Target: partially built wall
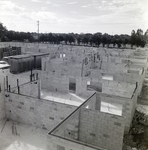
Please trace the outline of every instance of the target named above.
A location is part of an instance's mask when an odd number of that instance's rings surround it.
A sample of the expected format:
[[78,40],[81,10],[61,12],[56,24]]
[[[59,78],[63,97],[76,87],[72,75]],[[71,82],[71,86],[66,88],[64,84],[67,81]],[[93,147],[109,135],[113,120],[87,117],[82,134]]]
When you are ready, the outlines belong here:
[[76,109],[76,108],[77,107],[64,104],[51,101],[47,100],[34,98],[26,96],[16,94],[12,93],[7,93],[8,98],[7,96],[5,99],[6,118],[8,118],[12,120],[41,128],[45,129],[49,131],[55,127],[57,125],[66,117],[72,112]]
[[15,88],[12,88],[10,92],[5,92],[5,106],[6,118],[19,122],[34,126],[48,130],[50,130],[52,129],[58,124],[66,117],[77,108],[74,106],[61,103],[55,102],[51,100],[47,100],[41,99],[38,98],[40,91],[38,91],[39,85],[38,87],[39,81],[37,80],[32,82],[27,83]]
[[51,142],[48,146],[48,149],[53,150],[57,150],[59,146],[60,147],[67,150],[73,149],[74,150],[79,150],[83,147],[84,150],[91,149],[96,149],[100,150],[104,149],[113,150],[121,150],[122,148],[123,137],[124,131],[124,117],[120,116],[113,115],[101,112],[98,111],[93,108],[95,108],[96,100],[96,94],[94,94],[88,99],[61,123],[51,131],[47,137],[47,140]]
[[5,81],[5,74],[6,76],[9,72],[9,69],[0,69],[0,120],[4,119],[5,117],[5,103],[4,99],[5,97],[4,96],[5,84],[4,85]]

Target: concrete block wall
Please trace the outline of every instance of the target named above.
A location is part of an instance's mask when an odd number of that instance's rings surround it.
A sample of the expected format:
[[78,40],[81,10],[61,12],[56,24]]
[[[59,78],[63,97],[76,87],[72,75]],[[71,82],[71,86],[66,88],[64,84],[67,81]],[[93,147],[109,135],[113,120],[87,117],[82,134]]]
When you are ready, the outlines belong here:
[[103,74],[104,75],[108,75],[113,77],[113,81],[123,82],[132,83],[136,83],[137,81],[138,85],[138,94],[139,96],[142,88],[143,82],[145,75],[145,70],[144,73],[142,75],[130,73],[115,73],[110,71],[106,71],[100,70],[99,71],[90,69],[91,74],[90,75],[90,80],[92,77],[92,81],[93,79],[96,83],[97,82],[99,81],[100,83],[100,87],[102,90],[102,84],[105,80],[102,79]]
[[90,77],[92,78],[96,78],[102,80],[102,75],[100,71],[101,70],[97,70],[91,69],[90,72],[91,72]]
[[0,91],[0,120],[4,119],[5,117],[5,107],[4,96],[4,92]]
[[93,78],[90,82],[90,87],[92,90],[101,92],[102,90],[102,82],[94,79]]
[[132,83],[130,82],[136,83],[137,82],[141,82],[142,78],[143,80],[143,75],[134,74],[128,73],[118,73],[120,74],[115,73],[114,75],[113,73],[113,79],[116,81],[127,82]]
[[42,71],[45,71],[49,73],[53,73],[55,75],[53,76],[61,77],[63,75],[71,76],[76,77],[81,76],[82,64],[78,62],[69,62],[65,59],[67,58],[58,58],[50,60],[48,59],[50,58],[45,58],[47,59],[43,59],[42,62]]
[[142,74],[143,68],[141,66],[130,64],[127,70],[127,73],[139,74],[140,76]]
[[66,57],[68,62],[74,62],[72,61],[77,62],[81,62],[82,60],[82,51],[76,51],[78,50],[73,48],[72,50],[74,51],[70,51],[68,50],[63,52],[66,53]]
[[44,89],[48,89],[46,90],[52,91],[65,92],[65,93],[69,92],[69,79],[65,77],[58,78],[53,76],[46,76],[48,77],[43,76],[41,79],[41,87]]
[[81,107],[85,107],[86,108],[87,106],[87,109],[93,109],[95,110],[96,94],[93,94],[91,97],[86,100],[82,106],[79,106],[77,110],[70,114],[69,115],[61,124],[54,129],[54,131],[52,131],[52,134],[59,136],[63,138],[73,139],[74,140],[78,140],[79,136],[79,127],[80,117],[79,119],[80,111]]
[[79,119],[80,114],[80,110],[77,110],[77,111],[73,113],[70,117],[65,120],[64,119],[64,123],[63,121],[61,125],[60,123],[60,125],[56,130],[55,128],[54,135],[55,135],[59,136],[63,138],[75,140],[79,140],[79,129],[80,131],[79,127],[80,117]]
[[79,123],[79,116],[76,112],[75,117],[74,115],[72,120],[71,118],[71,120],[64,131],[64,136],[68,137],[66,138],[71,138],[77,140],[78,138]]
[[84,78],[76,78],[76,94],[79,95],[83,95],[87,97],[91,96],[94,92],[94,91],[87,90],[87,81],[90,81],[90,78],[86,78],[82,77]]
[[86,108],[92,110],[96,110],[96,105],[97,99],[97,95],[95,94],[92,98],[91,96],[91,100],[85,104],[84,103],[83,108]]
[[137,89],[134,94],[132,99],[133,103],[132,106],[132,110],[131,117],[132,115],[131,120],[132,121],[133,116],[134,118],[135,109],[136,111],[137,102],[139,94],[139,90]]
[[[2,76],[0,72],[0,120],[4,119],[5,117],[5,107],[4,94],[4,77],[3,74]],[[0,71],[1,71],[1,70],[0,69]]]
[[[98,149],[96,150],[101,150],[103,149],[97,146],[92,145],[88,143],[82,141],[81,142],[79,137],[80,135],[80,122],[82,118],[80,120],[80,114],[81,108],[80,108],[73,113],[65,120],[51,132],[51,133],[47,135],[47,140],[48,142],[47,149],[52,150],[72,150],[70,149],[77,150],[91,150]],[[94,95],[82,106],[80,107],[92,106],[90,103],[96,100],[96,95]]]
[[[145,64],[147,60],[146,61],[146,57],[145,59],[131,58],[125,58],[127,57],[123,58],[125,57],[119,57],[109,56],[108,62],[122,63],[127,63],[128,61],[128,60],[133,63],[141,63]],[[114,61],[113,62],[113,60],[114,60]]]
[[[77,145],[81,145],[81,143],[84,147],[85,145],[98,149],[119,150],[123,149],[122,148],[124,129],[125,124],[124,123],[124,118],[120,116],[112,115],[93,110],[95,107],[91,109],[86,108],[87,105],[92,106],[91,102],[94,102],[96,99],[96,95],[93,95],[90,99],[90,100],[83,104],[78,110],[73,113],[56,128],[47,136],[47,140],[48,140],[52,139],[51,144],[50,143],[48,148],[52,150],[57,149],[58,145],[59,146],[66,150],[69,150],[69,148],[72,148],[70,142],[71,141],[72,141],[75,147],[74,149],[78,148]],[[58,140],[55,139],[59,136]],[[78,130],[76,127],[78,124]],[[59,142],[62,140],[64,142]]]
[[12,88],[17,86],[17,78],[19,81],[19,85],[26,83],[30,81],[30,76],[26,77],[28,76],[25,77],[25,76],[16,75],[18,76],[11,74],[9,74],[8,77],[8,85],[12,86],[10,87]]
[[20,95],[8,92],[6,92],[5,95],[9,95],[10,96],[6,97],[5,98],[6,118],[9,118],[15,121],[21,122],[26,124],[49,130],[53,129],[56,125],[57,125],[66,117],[76,109],[76,107],[74,106],[64,104],[46,100],[34,98],[27,96]]
[[21,85],[20,88],[20,94],[29,96],[34,97],[38,98],[37,97],[39,96],[38,93],[39,95],[38,91],[39,93],[38,87],[39,89],[39,84],[40,84],[38,80],[31,82],[27,84]]
[[127,57],[135,51],[136,50],[130,49],[121,49],[120,53],[119,51],[119,56],[126,57]]
[[81,75],[82,66],[81,65],[79,66],[80,65],[74,66],[76,65],[72,65],[68,66],[68,76],[78,77],[82,76]]
[[79,111],[76,111],[71,117],[67,119],[61,124],[59,128],[54,131],[54,135],[61,136],[59,137],[67,138],[75,140],[78,140],[79,134]]
[[124,82],[133,83],[137,83],[135,82],[139,83],[136,85],[138,85],[137,89],[138,93],[139,96],[140,94],[142,89],[143,83],[145,76],[145,70],[144,73],[142,75],[129,73],[115,74],[113,76],[114,80]]
[[96,82],[100,81],[100,83],[103,83],[104,81],[102,78],[103,75],[108,75],[113,76],[113,80],[116,81],[121,82],[134,83],[138,82],[138,94],[139,96],[142,88],[143,82],[145,75],[145,70],[142,75],[130,73],[116,73],[109,71],[98,70],[100,71],[96,70],[94,70],[90,69],[91,75],[90,73],[90,78],[93,78],[91,79],[96,80]]
[[47,144],[48,142],[47,146],[47,150],[103,150],[102,148],[98,149],[100,148],[94,148],[87,145],[84,145],[84,143],[79,143],[68,140],[54,136],[48,134],[47,137]]
[[126,57],[130,55],[132,53],[133,53],[134,50],[128,49],[120,49],[122,50],[116,49],[112,49],[112,50],[105,48],[99,48],[96,50],[100,53],[99,54],[103,55],[107,55],[105,54],[112,56],[122,56]]
[[121,57],[115,57],[109,56],[108,58],[108,62],[115,63],[121,63],[123,61],[119,58]]
[[113,80],[117,81],[126,82],[132,83],[141,82],[141,78],[143,81],[143,75],[141,75],[130,73],[119,73],[114,71],[108,70],[110,71],[104,70],[99,70],[89,69],[86,71],[90,71],[90,78],[95,79],[101,80],[102,82],[102,76],[104,75],[108,75],[113,76]]
[[37,80],[35,81],[23,84],[19,86],[19,90],[18,87],[11,88],[11,92],[14,93],[24,95],[38,98],[40,93],[38,92],[40,92],[39,88],[40,88],[39,84],[40,84],[39,80]]
[[104,113],[98,112],[91,110],[83,108],[82,108],[80,112],[80,116],[79,135],[79,139],[80,141],[88,144],[97,146],[101,147],[105,149],[112,150],[122,150],[123,137],[124,131],[124,118],[122,117],[117,116]]
[[101,68],[103,70],[114,70],[116,72],[122,72],[126,73],[127,71],[127,69],[126,64],[117,63],[119,64],[108,62],[110,63],[107,63],[103,62]]
[[[82,93],[82,86],[81,88],[82,84],[82,79],[80,78],[76,78],[76,94],[79,95]],[[85,87],[86,89],[86,85],[84,85]]]
[[134,100],[133,99],[123,98],[117,97],[105,96],[101,95],[103,96],[99,96],[99,93],[97,93],[97,98],[96,102],[97,100],[96,105],[97,103],[96,108],[96,110],[100,110],[99,106],[100,108],[101,106],[101,102],[104,102],[112,104],[118,104],[122,105],[122,116],[125,117],[125,132],[126,134],[129,130],[132,120],[133,116],[133,111],[134,113],[135,107],[132,105],[134,104]]
[[10,73],[10,70],[8,69],[0,69],[0,76],[2,77],[3,76],[4,77]]
[[5,80],[3,79],[5,79],[5,75],[9,74],[9,69],[0,69],[0,120],[4,119],[5,117],[5,108],[4,93],[5,85],[4,84]]
[[104,80],[102,84],[102,93],[104,93],[112,95],[120,96],[122,97],[131,98],[136,87],[136,84],[121,82],[114,81]]
[[[17,74],[5,73],[5,90],[6,88],[6,76],[8,76],[8,86],[9,84],[11,88],[13,88],[17,86],[17,79],[18,81],[19,86],[20,85],[30,82],[30,76],[31,72],[28,72],[20,74],[15,75]],[[37,76],[38,73],[38,79],[40,76],[40,72],[36,70],[31,73],[34,74],[34,78],[31,79],[36,80]]]

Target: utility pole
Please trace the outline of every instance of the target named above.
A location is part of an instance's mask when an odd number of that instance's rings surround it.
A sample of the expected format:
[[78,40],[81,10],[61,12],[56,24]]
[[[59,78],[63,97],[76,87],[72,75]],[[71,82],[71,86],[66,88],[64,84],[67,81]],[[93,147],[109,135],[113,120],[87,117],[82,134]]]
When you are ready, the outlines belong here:
[[39,43],[39,21],[37,21],[38,31],[37,29],[38,35],[38,45]]

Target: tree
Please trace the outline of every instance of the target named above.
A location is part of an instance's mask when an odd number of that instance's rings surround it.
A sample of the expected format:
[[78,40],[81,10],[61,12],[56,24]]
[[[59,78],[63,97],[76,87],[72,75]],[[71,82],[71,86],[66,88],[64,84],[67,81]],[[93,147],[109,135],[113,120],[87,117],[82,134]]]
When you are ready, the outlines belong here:
[[102,35],[102,37],[101,41],[103,45],[104,48],[106,44],[109,44],[109,35],[106,33]]
[[143,34],[143,30],[139,29],[138,29],[136,34],[137,36],[136,43],[137,47],[142,46],[140,47],[144,47],[146,43],[146,40],[144,35]]
[[140,29],[138,29],[136,33],[134,30],[133,30],[131,34],[130,42],[131,44],[131,49],[133,46],[134,45],[138,46],[136,47],[142,46],[140,47],[144,47],[146,43],[146,39],[144,34],[143,36],[143,31]]
[[135,44],[136,46],[136,34],[135,30],[132,30],[131,35],[130,41],[131,47],[132,49]]
[[75,34],[72,33],[68,34],[68,40],[71,46],[71,43],[74,43],[75,41],[74,35]]
[[98,32],[92,35],[92,43],[98,46],[99,47],[101,43],[102,35],[102,33]]
[[[133,48],[134,45],[138,47],[144,47],[145,45],[148,41],[148,29],[144,34],[143,31],[140,29],[138,29],[135,33],[135,30],[132,30],[131,35],[131,36],[125,34],[117,35],[117,34],[113,36],[106,33],[102,35],[102,33],[98,32],[94,34],[88,33],[84,34],[84,33],[77,34],[71,33],[65,34],[67,33],[44,33],[40,33],[40,35],[39,37],[41,42],[49,42],[52,44],[59,44],[65,42],[65,44],[70,44],[74,43],[75,44],[77,43],[78,45],[83,44],[87,46],[97,46],[99,47],[102,42],[103,47],[105,47],[107,45],[108,48],[111,45],[109,44],[113,44],[114,48],[117,44],[118,48],[122,47],[126,48],[126,44],[131,44],[131,48]],[[1,22],[0,25],[0,41],[17,41],[21,42],[26,41],[33,42],[37,41],[37,33],[23,32],[18,32],[10,30],[7,30],[6,27],[5,28]]]
[[126,48],[126,44],[129,44],[130,42],[130,36],[125,34],[123,35],[124,34],[120,35],[120,36],[122,43],[123,47]]
[[7,36],[5,34],[7,30],[6,27],[5,28],[1,22],[0,24],[0,41],[3,40],[1,39],[5,37],[3,36]]
[[144,35],[145,36],[145,40],[147,44],[148,42],[148,29],[147,29]]

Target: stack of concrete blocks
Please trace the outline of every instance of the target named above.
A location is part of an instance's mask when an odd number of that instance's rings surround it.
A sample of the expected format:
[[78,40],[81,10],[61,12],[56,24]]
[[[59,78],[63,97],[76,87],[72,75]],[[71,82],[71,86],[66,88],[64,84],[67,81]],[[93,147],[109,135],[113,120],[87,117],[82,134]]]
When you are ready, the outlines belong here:
[[0,60],[4,57],[16,55],[20,55],[21,53],[21,47],[11,46],[13,47],[8,46],[10,47],[6,47],[0,48]]
[[[48,145],[48,149],[52,150],[56,150],[58,146],[59,147],[63,147],[63,149],[70,150],[70,149],[77,150],[81,150],[82,147],[85,150],[91,150],[96,149],[100,150],[103,149],[116,150],[120,150],[122,149],[122,145],[124,130],[124,118],[120,116],[112,115],[100,112],[95,109],[96,105],[96,95],[94,94],[75,111],[59,125],[53,130],[50,133],[47,137],[47,141],[48,139],[50,141],[50,145]],[[70,142],[73,141],[73,144]]]

